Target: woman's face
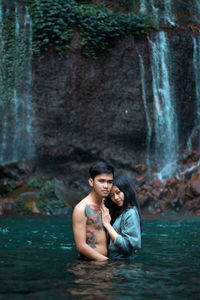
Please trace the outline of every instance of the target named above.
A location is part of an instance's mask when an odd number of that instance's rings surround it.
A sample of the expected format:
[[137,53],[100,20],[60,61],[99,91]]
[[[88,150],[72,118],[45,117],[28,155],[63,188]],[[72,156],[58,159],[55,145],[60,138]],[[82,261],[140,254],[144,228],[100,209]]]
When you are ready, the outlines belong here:
[[123,207],[124,199],[124,193],[121,191],[120,190],[117,186],[113,185],[112,189],[111,190],[110,195],[112,202],[113,202],[117,205],[121,207],[122,205]]

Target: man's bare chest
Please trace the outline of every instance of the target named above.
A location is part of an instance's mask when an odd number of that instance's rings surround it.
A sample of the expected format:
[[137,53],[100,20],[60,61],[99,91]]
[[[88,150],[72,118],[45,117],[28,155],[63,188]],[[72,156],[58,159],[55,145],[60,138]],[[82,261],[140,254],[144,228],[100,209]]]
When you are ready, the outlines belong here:
[[91,204],[87,204],[85,208],[85,215],[87,219],[87,226],[91,226],[95,229],[101,231],[99,230],[104,230],[103,222],[102,221],[102,217],[101,208],[95,205]]

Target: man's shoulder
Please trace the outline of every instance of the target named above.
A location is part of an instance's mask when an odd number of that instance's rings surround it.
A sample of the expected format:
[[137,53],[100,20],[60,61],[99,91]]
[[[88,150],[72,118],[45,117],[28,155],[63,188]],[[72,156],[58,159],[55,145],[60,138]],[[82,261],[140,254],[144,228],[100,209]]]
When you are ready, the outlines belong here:
[[79,211],[80,212],[85,210],[85,208],[89,201],[89,197],[87,195],[86,197],[81,200],[81,201],[77,203],[74,209],[74,211]]

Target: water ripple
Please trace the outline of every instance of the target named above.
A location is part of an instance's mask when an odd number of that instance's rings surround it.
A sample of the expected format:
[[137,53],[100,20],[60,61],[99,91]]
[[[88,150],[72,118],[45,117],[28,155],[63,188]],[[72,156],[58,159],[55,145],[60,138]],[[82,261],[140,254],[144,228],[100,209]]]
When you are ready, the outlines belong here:
[[0,233],[5,234],[9,233],[9,228],[8,227],[4,228],[0,227]]

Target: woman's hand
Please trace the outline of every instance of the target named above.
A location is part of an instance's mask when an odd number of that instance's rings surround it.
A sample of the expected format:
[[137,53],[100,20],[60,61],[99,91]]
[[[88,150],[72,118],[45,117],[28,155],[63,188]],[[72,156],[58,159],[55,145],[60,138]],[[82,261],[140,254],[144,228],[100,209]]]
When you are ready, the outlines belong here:
[[110,225],[111,219],[109,212],[109,209],[105,207],[105,205],[103,204],[101,209],[102,215],[102,221],[104,226],[108,225],[109,223]]
[[101,209],[102,215],[102,220],[103,224],[107,231],[110,237],[113,241],[117,238],[118,234],[110,223],[111,221],[111,217],[109,213],[109,209],[105,207],[105,205],[103,204]]

